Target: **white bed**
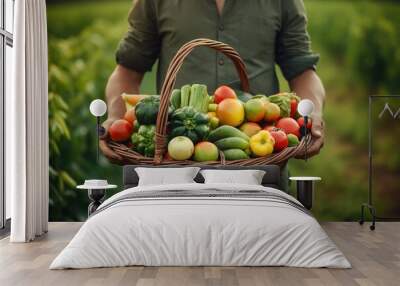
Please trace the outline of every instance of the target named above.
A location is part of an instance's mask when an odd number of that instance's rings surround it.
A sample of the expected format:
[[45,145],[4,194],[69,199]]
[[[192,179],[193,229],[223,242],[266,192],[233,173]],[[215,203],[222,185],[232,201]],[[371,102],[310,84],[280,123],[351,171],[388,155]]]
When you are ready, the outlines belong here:
[[[350,268],[350,264],[341,252],[326,234],[314,217],[303,208],[299,202],[289,195],[276,189],[262,186],[230,184],[191,184],[147,186],[130,188],[106,200],[100,207],[97,213],[88,219],[73,239],[51,264],[50,269],[108,267],[135,265],[158,266],[276,266]],[[162,196],[168,192],[175,195]],[[193,193],[202,194],[199,196],[192,196]]]

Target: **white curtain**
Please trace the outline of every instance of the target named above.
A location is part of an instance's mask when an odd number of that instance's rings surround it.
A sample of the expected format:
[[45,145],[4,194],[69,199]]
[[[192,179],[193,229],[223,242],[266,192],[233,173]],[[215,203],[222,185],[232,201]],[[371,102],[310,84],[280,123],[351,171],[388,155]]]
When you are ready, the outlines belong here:
[[48,227],[48,109],[48,84],[47,35],[46,10],[45,0],[17,0],[15,4],[14,58],[15,62],[13,76],[13,95],[6,100],[6,187],[11,189],[11,233],[10,242],[27,242],[32,240],[46,232]]

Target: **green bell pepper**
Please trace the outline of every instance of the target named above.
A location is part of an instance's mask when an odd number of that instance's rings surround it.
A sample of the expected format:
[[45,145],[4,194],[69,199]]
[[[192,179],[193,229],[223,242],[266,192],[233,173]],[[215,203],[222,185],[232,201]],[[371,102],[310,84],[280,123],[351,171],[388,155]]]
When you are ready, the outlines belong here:
[[172,113],[170,123],[170,137],[171,139],[178,136],[185,136],[189,138],[195,144],[200,141],[205,139],[208,134],[210,129],[208,124],[209,120],[208,115],[197,111],[192,107],[187,106],[182,108],[178,109]]
[[138,130],[138,132],[133,134],[131,139],[132,139],[133,146],[134,150],[147,157],[154,157],[155,145],[155,132],[156,128],[155,125],[141,125]]

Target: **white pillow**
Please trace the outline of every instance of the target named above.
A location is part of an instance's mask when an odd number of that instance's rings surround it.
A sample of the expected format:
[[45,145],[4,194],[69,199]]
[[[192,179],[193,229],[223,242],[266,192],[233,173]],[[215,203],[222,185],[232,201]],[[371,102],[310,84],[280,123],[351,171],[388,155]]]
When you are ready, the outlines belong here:
[[138,167],[134,169],[138,175],[139,179],[138,185],[141,186],[155,185],[176,184],[195,183],[194,179],[201,168],[195,167],[171,168],[154,168]]
[[200,172],[204,178],[205,184],[216,183],[230,183],[239,184],[258,185],[262,185],[262,180],[266,172],[261,170],[223,170],[207,169]]

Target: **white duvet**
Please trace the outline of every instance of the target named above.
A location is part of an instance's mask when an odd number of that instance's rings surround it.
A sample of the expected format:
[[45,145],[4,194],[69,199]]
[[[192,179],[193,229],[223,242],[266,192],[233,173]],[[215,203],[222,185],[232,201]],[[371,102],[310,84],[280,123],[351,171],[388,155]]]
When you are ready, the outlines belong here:
[[156,266],[281,266],[349,268],[350,264],[312,216],[288,204],[256,198],[214,198],[210,197],[158,198],[124,201],[113,204],[116,200],[133,192],[177,190],[220,191],[245,190],[260,190],[281,196],[298,203],[294,198],[276,189],[250,185],[214,184],[182,184],[131,188],[115,195],[104,202],[99,209],[104,209],[88,219],[68,245],[51,264],[50,269],[108,267],[135,265]]

